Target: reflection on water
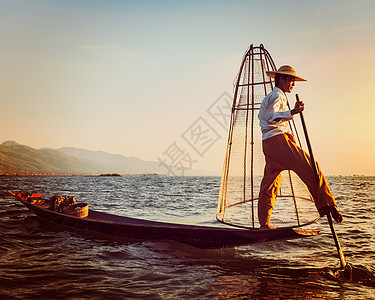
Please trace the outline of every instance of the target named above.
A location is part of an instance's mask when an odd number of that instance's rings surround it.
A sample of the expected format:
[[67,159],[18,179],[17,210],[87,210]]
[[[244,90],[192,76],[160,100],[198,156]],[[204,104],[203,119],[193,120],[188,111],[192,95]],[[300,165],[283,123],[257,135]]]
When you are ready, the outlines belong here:
[[373,220],[375,212],[375,177],[328,177],[330,186],[344,215],[344,223],[335,225],[347,259],[354,267],[354,283],[334,277],[339,261],[327,222],[323,219],[313,226],[325,229],[317,237],[288,241],[282,241],[215,250],[203,250],[167,241],[142,241],[110,240],[94,235],[83,235],[78,232],[68,231],[34,216],[21,204],[7,195],[6,190],[27,190],[44,193],[47,198],[57,193],[74,195],[79,202],[87,202],[92,209],[130,216],[156,220],[214,225],[220,181],[219,177],[115,177],[111,178],[87,177],[0,177],[2,189],[0,193],[0,295],[2,299],[54,299],[63,298],[114,299],[286,299],[347,299],[364,299],[375,298],[374,263],[375,253]]

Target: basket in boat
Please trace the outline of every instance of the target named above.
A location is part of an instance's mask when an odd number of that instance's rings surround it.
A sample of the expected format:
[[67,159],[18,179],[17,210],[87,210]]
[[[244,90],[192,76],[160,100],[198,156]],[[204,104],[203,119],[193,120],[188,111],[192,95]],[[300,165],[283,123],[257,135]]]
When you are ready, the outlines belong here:
[[41,204],[45,203],[45,200],[43,198],[39,197],[28,197],[27,199],[27,203],[28,202],[32,204]]
[[69,215],[78,217],[83,218],[84,218],[88,216],[88,204],[86,203],[77,203],[67,207],[64,209],[64,213]]

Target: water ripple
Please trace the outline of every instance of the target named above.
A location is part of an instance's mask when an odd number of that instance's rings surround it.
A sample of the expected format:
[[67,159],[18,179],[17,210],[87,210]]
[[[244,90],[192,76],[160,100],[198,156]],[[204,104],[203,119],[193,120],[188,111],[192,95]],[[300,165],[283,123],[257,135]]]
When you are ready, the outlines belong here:
[[44,193],[48,197],[57,194],[66,194],[75,196],[78,202],[87,202],[92,209],[118,214],[155,220],[214,225],[220,182],[219,177],[160,177],[150,176],[107,178],[74,176],[70,177],[2,177],[0,196],[0,298],[5,299],[237,299],[302,299],[357,299],[372,298],[375,293],[374,266],[375,252],[373,219],[375,215],[375,177],[329,177],[329,184],[345,217],[344,224],[336,224],[336,229],[347,259],[354,267],[356,274],[355,283],[345,282],[333,275],[339,266],[335,246],[327,222],[324,218],[313,226],[324,229],[317,237],[244,246],[226,249],[205,250],[167,241],[125,241],[111,240],[64,230],[35,216],[7,194],[6,190],[27,190]]

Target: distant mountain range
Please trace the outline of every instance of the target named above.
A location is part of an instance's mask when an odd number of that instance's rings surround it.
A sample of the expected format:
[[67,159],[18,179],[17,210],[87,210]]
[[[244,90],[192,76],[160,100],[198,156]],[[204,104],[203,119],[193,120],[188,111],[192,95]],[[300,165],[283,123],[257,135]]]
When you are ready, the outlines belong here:
[[122,155],[118,154],[112,154],[101,151],[94,151],[82,149],[71,147],[64,147],[55,150],[71,157],[88,161],[94,162],[103,166],[104,166],[113,172],[123,174],[143,174],[145,173],[150,174],[154,173],[159,174],[166,173],[166,170],[161,168],[159,162],[146,161],[133,157],[126,157]]
[[[166,168],[161,166],[159,162],[146,161],[133,157],[128,157],[118,154],[112,154],[101,151],[94,151],[69,147],[65,147],[57,149],[44,148],[40,149],[36,149],[10,141],[0,144],[0,174],[93,174],[91,175],[116,173],[123,174],[166,174]],[[183,175],[206,175],[204,171],[197,171],[189,170],[188,174]]]

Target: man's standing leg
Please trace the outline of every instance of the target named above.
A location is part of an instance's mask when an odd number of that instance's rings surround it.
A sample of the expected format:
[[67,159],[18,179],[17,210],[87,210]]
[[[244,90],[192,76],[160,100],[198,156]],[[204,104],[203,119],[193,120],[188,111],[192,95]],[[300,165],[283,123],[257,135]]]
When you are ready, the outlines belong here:
[[281,175],[279,170],[275,170],[271,167],[269,163],[266,163],[264,174],[261,184],[258,202],[258,216],[259,222],[261,226],[269,226],[272,212],[276,198],[280,188]]

